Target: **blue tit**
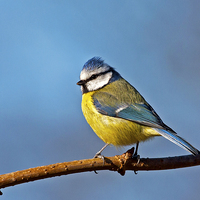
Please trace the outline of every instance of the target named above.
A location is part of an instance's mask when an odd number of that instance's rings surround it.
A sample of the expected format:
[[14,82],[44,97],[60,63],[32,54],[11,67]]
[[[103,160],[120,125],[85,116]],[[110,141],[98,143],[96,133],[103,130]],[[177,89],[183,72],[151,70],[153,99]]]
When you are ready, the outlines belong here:
[[94,57],[87,61],[83,67],[80,76],[80,81],[76,84],[81,86],[82,96],[82,111],[88,123],[99,138],[103,140],[106,144],[96,155],[96,157],[100,155],[103,150],[110,144],[117,146],[121,146],[135,144],[138,146],[139,142],[147,140],[155,136],[162,136],[196,156],[200,152],[190,144],[164,123],[155,111],[146,101],[136,89],[131,85],[113,68],[107,64],[99,57]]

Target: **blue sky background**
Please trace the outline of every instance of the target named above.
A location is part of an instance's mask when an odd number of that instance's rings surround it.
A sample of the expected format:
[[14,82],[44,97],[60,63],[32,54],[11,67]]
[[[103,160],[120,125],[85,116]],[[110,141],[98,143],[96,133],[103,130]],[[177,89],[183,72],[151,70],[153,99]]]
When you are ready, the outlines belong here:
[[[82,67],[87,60],[94,56],[100,56],[126,79],[136,87],[162,118],[165,123],[171,127],[196,147],[200,149],[199,117],[200,105],[200,25],[200,1],[167,0],[137,1],[136,0],[114,1],[99,0],[95,1],[88,0],[84,1],[78,0],[71,1],[53,0],[46,1],[0,0],[0,130],[1,134],[0,147],[0,155],[1,159],[0,172],[2,174],[33,167],[74,160],[91,158],[104,144],[93,132],[83,117],[81,110],[81,95],[80,88],[76,85]],[[59,177],[37,181],[3,189],[2,200],[35,199],[51,200],[56,199],[133,199],[183,199],[199,200],[199,190],[200,178],[199,167],[162,171],[139,172],[137,176],[132,172],[127,172],[123,178],[116,172],[102,171],[97,175],[93,172]],[[142,157],[159,157],[184,155],[188,153],[165,139],[160,137],[140,145],[139,152]],[[104,156],[113,156],[124,152],[130,147],[126,147],[117,150],[113,147],[108,147],[104,152]]]

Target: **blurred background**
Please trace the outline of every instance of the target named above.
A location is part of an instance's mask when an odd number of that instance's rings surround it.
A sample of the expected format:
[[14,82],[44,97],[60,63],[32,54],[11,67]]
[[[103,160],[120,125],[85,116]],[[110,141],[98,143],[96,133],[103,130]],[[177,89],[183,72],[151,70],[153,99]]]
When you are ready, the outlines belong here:
[[[107,63],[113,67],[128,81],[135,86],[161,117],[165,123],[200,150],[199,116],[200,106],[200,65],[200,1],[167,0],[169,1],[147,0],[107,1],[77,0],[71,1],[57,0],[29,1],[0,0],[0,131],[1,135],[0,146],[0,155],[1,159],[0,172],[2,174],[33,167],[74,160],[92,158],[95,154],[104,144],[93,132],[83,117],[81,109],[81,92],[76,83],[79,79],[79,75],[85,62],[93,56],[101,56]],[[198,167],[160,171],[139,172],[136,176],[133,172],[127,172],[124,178],[115,172],[105,171],[100,171],[98,175],[93,172],[57,177],[23,184],[3,189],[2,200],[35,199],[51,200],[56,199],[132,199],[190,199],[199,200],[200,168]],[[142,157],[161,157],[185,155],[189,154],[184,150],[163,138],[158,137],[148,142],[140,144],[139,153]],[[119,149],[111,146],[106,148],[103,153],[106,157],[124,153],[130,146]]]

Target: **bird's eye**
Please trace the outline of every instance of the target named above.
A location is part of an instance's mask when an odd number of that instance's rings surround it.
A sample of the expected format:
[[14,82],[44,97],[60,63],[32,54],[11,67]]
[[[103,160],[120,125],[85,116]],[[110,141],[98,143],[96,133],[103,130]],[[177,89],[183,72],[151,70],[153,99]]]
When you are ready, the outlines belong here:
[[94,74],[90,77],[90,79],[94,79],[99,75]]

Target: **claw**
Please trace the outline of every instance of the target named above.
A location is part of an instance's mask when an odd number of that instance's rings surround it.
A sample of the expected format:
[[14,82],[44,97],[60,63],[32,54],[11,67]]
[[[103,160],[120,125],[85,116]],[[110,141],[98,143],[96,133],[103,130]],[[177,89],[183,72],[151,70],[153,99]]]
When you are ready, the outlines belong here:
[[100,154],[102,153],[97,152],[93,158],[99,158],[103,160],[103,166],[105,162],[105,157],[102,155]]
[[[102,155],[100,154],[102,153],[97,152],[93,158],[99,158],[103,160],[103,166],[105,162],[105,157]],[[94,169],[95,174],[97,174],[99,173],[95,170]]]
[[[99,158],[103,160],[103,166],[105,163],[105,158],[102,154],[101,156],[101,152],[110,144],[106,144],[101,150],[97,152],[93,158]],[[96,170],[93,171],[97,174],[98,174],[96,171]]]
[[99,158],[100,155],[101,157],[101,152],[110,144],[105,144],[102,149],[95,154],[94,158]]
[[140,155],[136,155],[134,154],[132,158],[135,159],[137,159],[137,164],[135,165],[139,164],[140,160]]
[[[136,149],[134,155],[132,157],[133,159],[137,159],[137,161],[136,165],[138,165],[140,161],[140,155],[138,155],[138,150],[139,142],[137,142],[136,147]],[[137,171],[134,170],[134,173],[137,175],[138,174]]]

